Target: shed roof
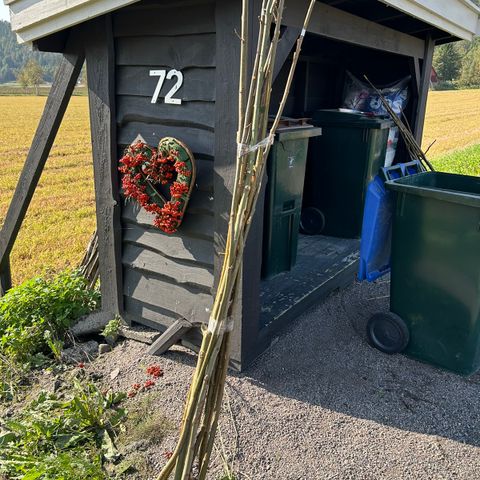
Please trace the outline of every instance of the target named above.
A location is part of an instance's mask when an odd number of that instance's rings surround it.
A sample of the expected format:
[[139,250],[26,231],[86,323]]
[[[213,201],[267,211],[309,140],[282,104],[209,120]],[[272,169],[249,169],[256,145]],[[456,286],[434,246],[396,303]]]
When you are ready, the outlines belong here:
[[387,5],[395,8],[409,15],[425,22],[451,34],[456,37],[467,40],[472,40],[473,36],[480,35],[480,9],[471,0],[449,0],[445,1],[431,0],[379,0]]
[[[127,5],[137,2],[139,0],[3,0],[10,10],[12,30],[16,32],[20,42],[31,42],[81,23],[95,17],[121,8]],[[436,0],[378,0],[382,3],[410,16],[418,19],[457,38],[470,40],[476,35],[480,35],[480,9],[469,0],[451,0],[440,2]],[[342,0],[334,4],[341,9]]]

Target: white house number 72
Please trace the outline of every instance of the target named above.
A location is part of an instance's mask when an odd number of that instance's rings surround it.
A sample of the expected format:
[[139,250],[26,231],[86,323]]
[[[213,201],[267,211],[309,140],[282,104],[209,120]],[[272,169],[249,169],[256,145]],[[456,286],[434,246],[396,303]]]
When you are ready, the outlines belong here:
[[164,70],[150,70],[150,76],[159,76],[158,82],[154,91],[153,96],[151,102],[153,104],[157,103],[161,90],[164,84],[165,80],[171,80],[176,76],[176,81],[175,83],[165,96],[164,101],[167,104],[182,105],[182,99],[177,98],[173,98],[176,92],[182,87],[184,78],[183,73],[177,70],[173,69],[168,71]]

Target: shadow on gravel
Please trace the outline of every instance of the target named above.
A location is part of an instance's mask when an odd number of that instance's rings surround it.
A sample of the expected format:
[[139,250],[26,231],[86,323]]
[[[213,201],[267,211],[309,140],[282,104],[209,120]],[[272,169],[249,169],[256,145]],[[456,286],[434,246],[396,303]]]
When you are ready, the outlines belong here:
[[258,386],[278,395],[325,408],[353,417],[365,419],[407,431],[439,436],[480,447],[480,373],[467,379],[418,362],[401,355],[388,356],[368,346],[364,333],[366,324],[371,313],[388,310],[389,280],[385,280],[379,284],[356,284],[340,293],[332,296],[323,304],[314,308],[299,318],[285,334],[242,376]]

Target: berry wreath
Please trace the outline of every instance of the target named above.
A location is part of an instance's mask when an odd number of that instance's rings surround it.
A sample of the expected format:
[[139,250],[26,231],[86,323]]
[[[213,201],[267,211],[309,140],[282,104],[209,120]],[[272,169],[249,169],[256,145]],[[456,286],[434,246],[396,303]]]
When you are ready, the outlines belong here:
[[[196,173],[195,162],[192,152],[184,143],[172,137],[161,138],[157,149],[150,147],[141,138],[136,140],[126,148],[123,156],[119,161],[119,170],[122,174],[122,189],[125,197],[136,201],[148,212],[155,215],[153,225],[169,234],[175,233],[181,225],[195,182]],[[166,197],[159,189],[159,185],[169,185],[170,198]]]

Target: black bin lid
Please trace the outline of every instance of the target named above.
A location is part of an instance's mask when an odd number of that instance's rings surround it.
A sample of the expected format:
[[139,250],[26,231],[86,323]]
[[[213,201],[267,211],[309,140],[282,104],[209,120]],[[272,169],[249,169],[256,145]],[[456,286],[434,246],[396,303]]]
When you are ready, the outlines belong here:
[[337,127],[354,128],[384,129],[393,127],[393,123],[389,117],[368,115],[359,111],[344,109],[328,109],[324,110],[318,110],[314,113],[313,120],[314,125],[322,127],[333,126]]

